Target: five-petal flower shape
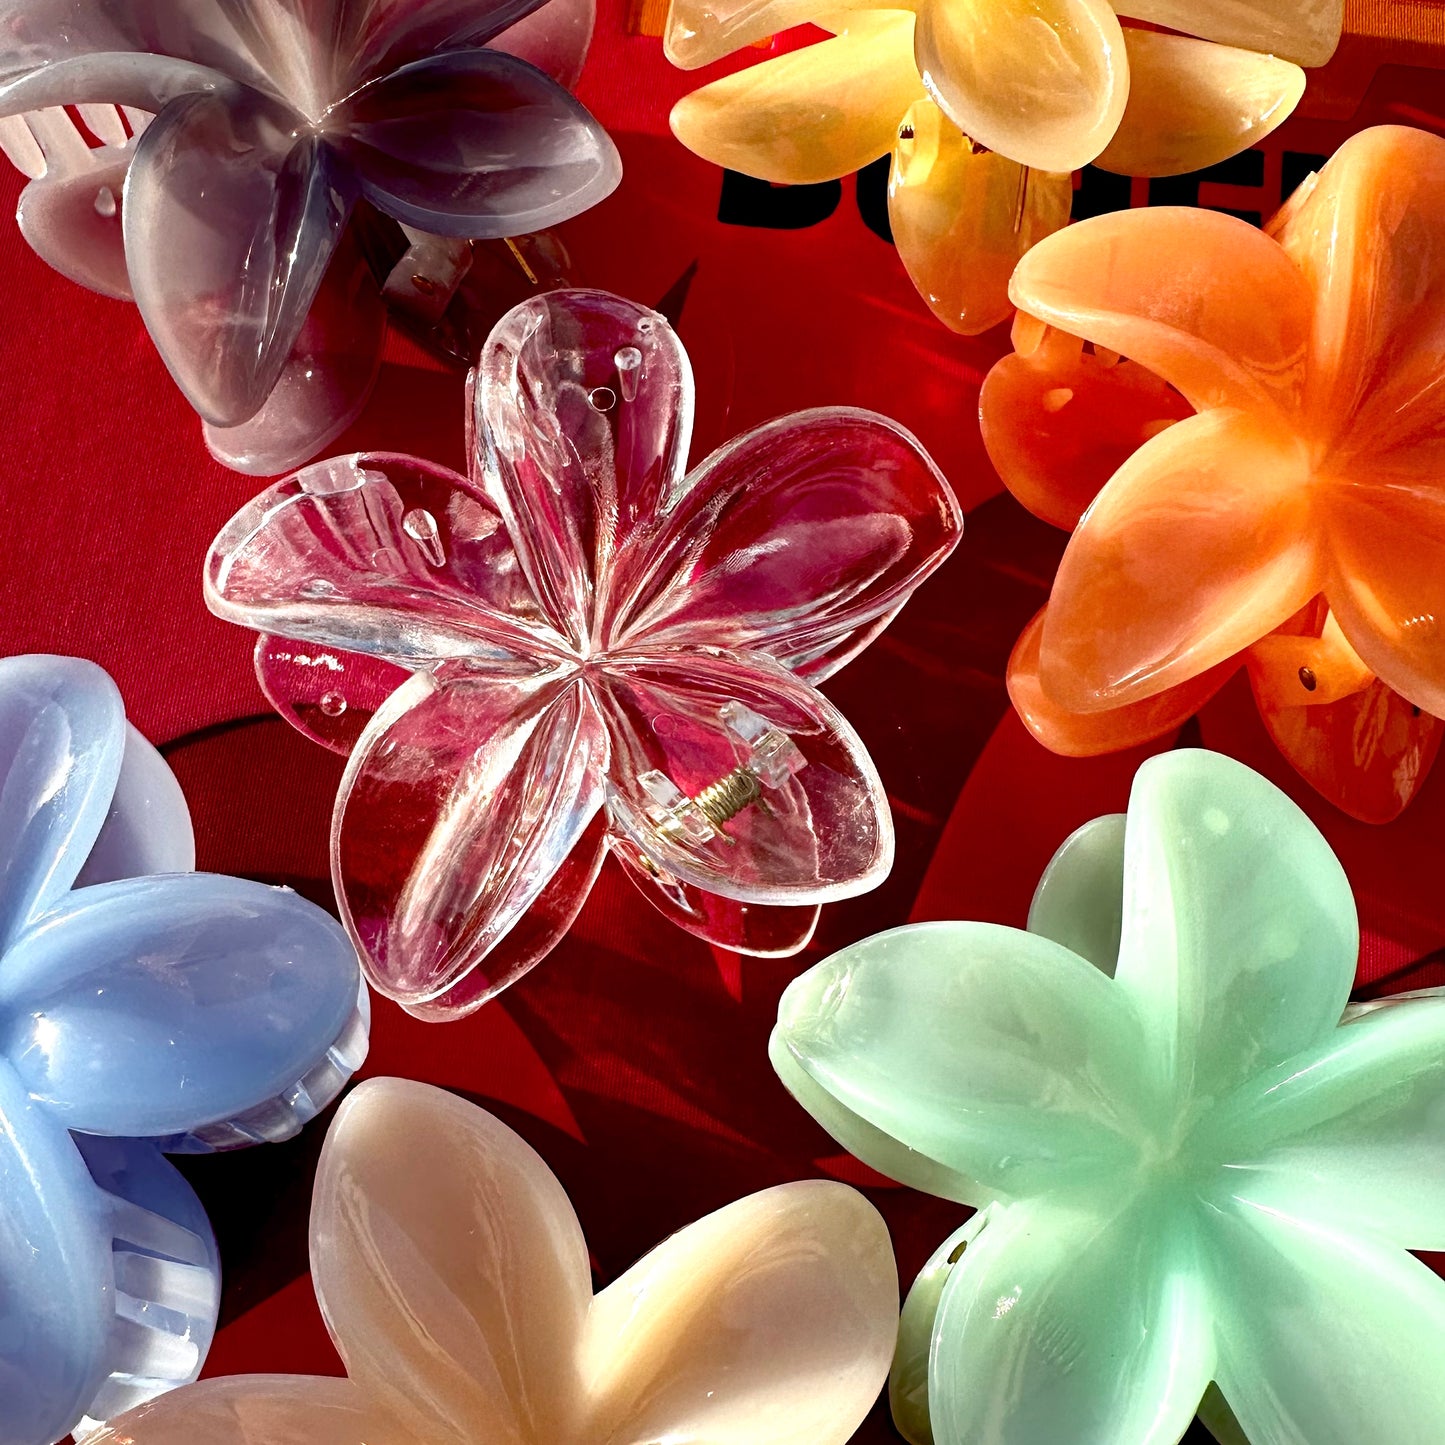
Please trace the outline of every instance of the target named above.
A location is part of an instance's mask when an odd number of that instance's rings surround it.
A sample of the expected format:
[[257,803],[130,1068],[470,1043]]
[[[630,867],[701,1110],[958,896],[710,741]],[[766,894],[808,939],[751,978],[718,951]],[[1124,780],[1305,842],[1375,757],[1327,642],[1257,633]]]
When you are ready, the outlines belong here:
[[[1419,785],[1439,743],[1438,717],[1445,716],[1445,492],[1441,469],[1445,408],[1437,334],[1445,317],[1445,140],[1404,127],[1381,127],[1356,135],[1288,204],[1266,234],[1215,211],[1163,208],[1092,218],[1040,244],[1020,264],[1012,281],[1018,351],[990,373],[981,401],[985,440],[1005,482],[1033,511],[1074,530],[1045,610],[1022,640],[1011,663],[1010,689],[1029,727],[1060,751],[1102,751],[1160,734],[1189,715],[1246,659],[1273,735],[1309,780],[1356,816],[1379,821],[1398,813]],[[1321,717],[1313,729],[1290,723],[1300,712]]]
[[[336,649],[382,657],[415,673],[380,706],[353,748],[337,801],[331,861],[342,912],[376,987],[419,1013],[441,1017],[475,1008],[549,952],[574,920],[610,847],[634,881],[668,916],[724,947],[759,953],[794,952],[810,937],[819,903],[875,887],[892,863],[892,829],[884,790],[857,734],[815,687],[873,639],[959,539],[962,517],[947,484],[913,438],[882,416],[840,407],[790,415],[738,437],[687,473],[693,385],[687,356],[663,316],[601,292],[567,290],[524,303],[501,321],[484,349],[475,383],[471,479],[405,457],[353,456],[317,465],[277,484],[240,512],[216,539],[207,568],[207,602],[222,617],[300,641],[324,677],[347,665]],[[704,824],[695,805],[715,783],[731,802]]]
[[745,1198],[680,1231],[594,1297],[583,1231],[560,1184],[529,1146],[490,1114],[440,1089],[382,1078],[361,1084],[345,1101],[326,1140],[315,1188],[311,1225],[312,1272],[321,1307],[350,1379],[274,1376],[222,1378],[180,1390],[116,1422],[94,1445],[483,1445],[640,1445],[666,1441],[707,1441],[711,1445],[844,1445],[869,1411],[885,1378],[896,1335],[897,1281],[888,1231],[872,1206],[847,1185],[820,1181],[786,1184]]
[[[343,241],[358,199],[411,228],[449,236],[489,238],[534,231],[576,214],[610,193],[620,177],[620,158],[600,126],[554,79],[488,42],[536,9],[541,0],[151,0],[118,5],[96,0],[0,0],[0,117],[73,103],[110,103],[157,113],[133,143],[115,149],[124,182],[123,221],[128,282],[161,355],[193,407],[214,427],[232,428],[258,417],[300,345],[290,391],[306,391],[308,371],[323,365],[325,387],[302,410],[329,415],[334,436],[371,387],[380,344],[380,308],[357,244]],[[287,393],[272,424],[296,423],[297,398]]]
[[1253,144],[1289,116],[1304,89],[1302,64],[1321,64],[1339,40],[1340,6],[1297,0],[1245,7],[1228,3],[1140,0],[1117,9],[1186,34],[1121,25],[1109,0],[919,0],[897,9],[830,7],[805,0],[715,4],[708,0],[673,0],[666,40],[669,58],[687,68],[705,65],[777,31],[811,20],[834,36],[712,82],[677,103],[672,129],[689,148],[720,165],[777,183],[807,183],[842,177],[891,152],[889,213],[892,233],[909,276],[939,318],[959,332],[978,333],[1008,316],[1007,277],[1022,253],[1069,220],[1072,171],[1091,161],[1126,174],[1167,175],[1205,168]]
[[1432,1348],[1445,1329],[1445,1284],[1406,1251],[1445,1246],[1445,1185],[1438,1124],[1445,1101],[1445,998],[1426,998],[1345,1014],[1357,960],[1357,919],[1347,879],[1322,837],[1294,804],[1254,772],[1217,754],[1183,749],[1153,758],[1138,770],[1126,816],[1099,818],[1071,838],[1048,868],[1025,932],[985,923],[918,924],[859,942],[801,976],[783,996],[771,1054],[783,1081],[828,1131],[871,1165],[913,1186],[981,1209],[937,1254],[906,1304],[893,1380],[895,1415],[913,1440],[1004,1445],[1168,1445],[1181,1437],[1213,1379],[1253,1445],[1346,1445],[1365,1438],[1424,1444],[1445,1433],[1445,1405]]
[[164,762],[126,722],[118,691],[100,667],[68,657],[19,657],[0,661],[0,1404],[0,1445],[49,1445],[89,1416],[102,1418],[198,1374],[215,1325],[220,1279],[214,1243],[200,1202],[161,1153],[205,1151],[288,1137],[334,1097],[366,1053],[366,1024],[355,952],[333,919],[292,893],[249,881],[192,873],[193,843],[184,798]]

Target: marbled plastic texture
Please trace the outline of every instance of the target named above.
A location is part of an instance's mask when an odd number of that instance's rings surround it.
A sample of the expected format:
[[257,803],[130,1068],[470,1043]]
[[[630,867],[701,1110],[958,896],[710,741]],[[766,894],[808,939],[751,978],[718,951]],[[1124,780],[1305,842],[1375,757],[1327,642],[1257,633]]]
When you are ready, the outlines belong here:
[[[100,0],[0,0],[0,145],[36,179],[21,202],[21,227],[38,250],[67,274],[111,295],[133,295],[166,365],[203,420],[216,455],[247,470],[276,470],[312,455],[355,417],[374,383],[384,330],[381,299],[347,223],[360,200],[417,232],[486,239],[535,231],[576,214],[605,196],[621,177],[618,153],[597,123],[541,65],[574,84],[592,30],[593,0],[588,0],[407,0],[173,0],[119,5]],[[59,107],[77,104],[101,145],[92,148]]]
[[1444,710],[1445,498],[1440,336],[1445,317],[1445,139],[1403,127],[1378,127],[1355,136],[1295,194],[1265,233],[1218,212],[1163,207],[1090,219],[1039,245],[1013,275],[1017,352],[992,370],[980,398],[985,440],[1003,479],[1027,507],[1073,532],[1046,608],[1022,637],[1010,665],[1010,691],[1025,723],[1049,747],[1068,754],[1110,751],[1177,728],[1241,665],[1246,665],[1265,721],[1286,756],[1318,790],[1359,819],[1387,822],[1416,794],[1439,747]]
[[216,1322],[220,1265],[200,1202],[161,1153],[206,1151],[289,1137],[334,1098],[367,1051],[356,954],[332,919],[294,894],[244,880],[196,874],[189,816],[177,783],[158,754],[127,724],[118,692],[101,668],[73,658],[21,657],[0,660],[0,1401],[0,1445],[49,1445],[88,1417],[103,1418],[198,1375]]
[[890,1391],[896,1420],[914,1445],[1057,1445],[1061,1441],[1164,1445],[1180,1440],[1200,1404],[1220,1438],[1260,1445],[1354,1445],[1363,1439],[1425,1445],[1445,1436],[1445,1396],[1430,1343],[1445,1331],[1445,1283],[1408,1251],[1445,1247],[1445,1191],[1440,1122],[1445,1104],[1445,998],[1433,995],[1347,1012],[1358,946],[1355,906],[1341,866],[1302,811],[1254,772],[1216,754],[1181,749],[1152,758],[1138,771],[1126,815],[1097,819],[1065,843],[1044,877],[1025,932],[984,923],[924,923],[863,940],[802,975],[784,994],[770,1051],[783,1082],[832,1135],[867,1163],[904,1183],[979,1209],[929,1262],[905,1305]]
[[[890,153],[889,215],[900,256],[918,290],[941,320],[963,334],[982,332],[1008,316],[1007,276],[1028,247],[1068,222],[1074,170],[1090,162],[1127,174],[1172,175],[1207,167],[1255,143],[1290,115],[1304,88],[1302,66],[1324,63],[1339,40],[1339,0],[1281,0],[1245,5],[1232,0],[1140,0],[1113,6],[1106,0],[919,0],[892,10],[800,0],[673,0],[666,39],[669,57],[685,69],[705,65],[773,34],[810,21],[833,37],[749,67],[685,96],[671,113],[674,132],[691,150],[716,163],[775,183],[798,184],[842,177]],[[1116,12],[1185,33],[1122,27]]]
[[[810,937],[820,903],[875,887],[889,869],[894,838],[884,789],[856,733],[815,686],[868,644],[958,541],[962,519],[948,486],[913,438],[882,416],[845,408],[796,413],[748,432],[686,471],[694,398],[689,360],[663,316],[602,292],[566,290],[523,304],[498,325],[475,378],[471,478],[405,457],[351,456],[320,464],[280,482],[239,513],[217,538],[207,568],[207,602],[219,615],[305,646],[261,645],[262,679],[283,713],[351,753],[334,814],[332,868],[341,909],[376,987],[424,1016],[446,1017],[475,1008],[546,954],[572,924],[609,849],[662,912],[720,946],[755,953],[790,953]],[[757,760],[761,795],[704,841],[655,819],[657,774],[691,798],[750,762],[750,742],[729,719],[738,704],[792,741],[805,766],[775,777]],[[364,730],[328,727],[366,704],[377,708]]]
[[321,1307],[350,1378],[330,1379],[277,1375],[212,1380],[173,1394],[118,1421],[93,1445],[619,1445],[691,1440],[716,1445],[844,1445],[869,1411],[885,1378],[896,1332],[897,1282],[888,1232],[872,1205],[844,1184],[816,1181],[786,1184],[745,1198],[680,1231],[594,1297],[586,1241],[564,1191],[538,1155],[499,1121],[467,1102],[426,1085],[385,1078],[361,1084],[342,1106],[326,1142],[315,1187],[311,1233],[312,1272]]

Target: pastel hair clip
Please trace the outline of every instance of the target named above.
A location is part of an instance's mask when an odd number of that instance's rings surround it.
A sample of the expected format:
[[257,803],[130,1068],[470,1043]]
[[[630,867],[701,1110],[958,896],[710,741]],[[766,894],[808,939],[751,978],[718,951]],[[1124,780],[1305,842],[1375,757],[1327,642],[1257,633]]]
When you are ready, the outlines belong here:
[[1031,251],[1013,277],[1016,351],[989,374],[980,399],[985,442],[1005,484],[1034,512],[1073,531],[1047,605],[1021,637],[1009,665],[1009,691],[1026,726],[1055,752],[1104,753],[1171,732],[1244,667],[1266,726],[1285,756],[1318,791],[1356,818],[1381,823],[1399,814],[1423,783],[1440,744],[1445,706],[1445,590],[1439,329],[1445,321],[1445,139],[1401,126],[1358,133],[1300,188],[1264,232],[1213,210],[1158,208],[1098,217],[1075,225]]
[[[1009,316],[1008,277],[1019,257],[1070,219],[1073,172],[1089,162],[1130,175],[1174,175],[1211,166],[1258,142],[1291,114],[1304,89],[1302,66],[1323,64],[1340,39],[1341,4],[1288,0],[1244,6],[1215,0],[1053,0],[1027,4],[972,0],[915,0],[899,8],[833,7],[810,0],[672,0],[665,42],[669,58],[687,70],[808,22],[830,36],[741,69],[684,97],[672,111],[672,129],[689,149],[722,166],[775,183],[804,184],[843,177],[889,155],[889,227],[908,275],[936,315],[957,332],[978,334]],[[1119,14],[1150,24],[1120,26]]]
[[240,879],[195,873],[190,819],[178,784],[159,754],[126,721],[118,690],[99,666],[73,658],[26,656],[0,660],[0,1308],[0,1445],[45,1445],[198,1375],[217,1321],[220,1271],[214,1240],[199,1200],[163,1154],[208,1152],[290,1137],[333,1100],[366,1055],[368,1015],[355,952],[333,919],[292,892]]
[[1349,881],[1321,835],[1288,797],[1241,764],[1209,752],[1178,749],[1140,767],[1125,814],[1097,818],[1067,840],[1043,875],[1025,931],[970,921],[920,924],[865,939],[804,973],[784,993],[770,1052],[783,1083],[837,1141],[885,1175],[978,1210],[932,1257],[906,1300],[890,1389],[895,1419],[912,1445],[1055,1445],[1064,1440],[1166,1445],[1183,1437],[1198,1408],[1221,1441],[1268,1445],[1435,1440],[1445,1432],[1445,1405],[1432,1348],[1445,1331],[1445,1283],[1410,1251],[1445,1247],[1445,1175],[1439,1164],[1445,1089],[1445,999],[1436,994],[1378,1006],[1348,1007],[1359,948]]
[[[375,381],[386,329],[381,287],[351,220],[358,207],[398,224],[425,257],[427,238],[497,238],[538,231],[594,205],[618,184],[621,160],[603,129],[571,95],[592,31],[594,0],[336,0],[302,5],[283,0],[0,0],[0,147],[33,179],[21,200],[19,223],[30,244],[62,272],[106,294],[134,299],[163,360],[206,426],[207,441],[219,459],[242,470],[270,475],[312,457],[358,415]],[[431,290],[468,263],[451,248]],[[77,106],[90,134],[78,129],[63,107]]]
[[798,413],[748,431],[687,471],[694,391],[688,357],[662,315],[599,291],[559,291],[518,306],[494,330],[476,371],[468,477],[409,457],[361,455],[320,463],[276,484],[240,512],[216,538],[206,569],[206,600],[218,615],[264,632],[256,654],[263,686],[284,716],[350,756],[333,815],[332,872],[343,917],[376,987],[423,1017],[448,1018],[476,1008],[547,954],[572,925],[609,851],[653,904],[686,929],[728,950],[775,955],[799,950],[812,934],[819,904],[873,888],[889,871],[894,841],[886,794],[860,738],[816,686],[864,649],[958,542],[962,515],[945,481],[911,435],[877,414],[838,407]]
[[845,1445],[871,1408],[887,1373],[897,1327],[897,1280],[887,1228],[862,1195],[835,1181],[805,1181],[763,1190],[686,1227],[596,1294],[581,1227],[559,1182],[526,1143],[489,1113],[441,1090],[408,1081],[381,1078],[363,1083],[344,1102],[328,1135],[317,1174],[311,1220],[311,1272],[325,1321],[346,1366],[346,1379],[277,1374],[213,1379],[172,1394],[113,1423],[95,1445],[289,1445],[302,1440],[338,1445],[501,1445],[604,1445],[608,1442],[707,1440],[710,1445]]

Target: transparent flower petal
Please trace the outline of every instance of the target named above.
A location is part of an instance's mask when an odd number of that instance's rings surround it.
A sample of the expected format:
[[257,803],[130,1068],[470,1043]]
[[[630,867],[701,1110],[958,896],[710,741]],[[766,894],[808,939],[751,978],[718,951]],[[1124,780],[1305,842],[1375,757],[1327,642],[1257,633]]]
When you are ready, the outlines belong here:
[[1334,53],[1342,30],[1343,0],[1119,0],[1118,13],[1200,38],[1257,52],[1276,55],[1304,66],[1322,66]]
[[1172,176],[1205,169],[1258,144],[1291,114],[1305,90],[1305,76],[1299,66],[1274,56],[1182,36],[1127,27],[1123,30],[1130,67],[1130,96],[1117,132],[1095,161],[1100,168],[1134,176]]
[[378,209],[406,225],[439,235],[496,238],[539,231],[579,214],[607,196],[621,180],[621,159],[604,129],[567,91],[537,69],[498,50],[479,49],[442,54],[412,63],[364,87],[348,100],[332,142],[357,170],[363,193]]
[[1099,215],[1070,226],[1041,242],[1021,260],[1009,288],[1015,306],[1050,325],[1132,359],[1176,387],[1197,411],[1226,405],[1292,412],[1301,393],[1314,301],[1307,282],[1281,246],[1239,218],[1196,208],[1163,207]]
[[876,0],[831,0],[824,6],[816,0],[676,0],[669,9],[663,45],[669,61],[685,70],[697,69],[742,48],[802,24],[836,16],[847,11],[876,9]]
[[121,772],[126,736],[124,710],[118,689],[105,672],[93,663],[69,657],[25,656],[0,659],[0,947],[65,896],[80,872],[110,810]]
[[546,651],[556,640],[541,616],[499,514],[485,496],[466,479],[441,467],[409,457],[357,454],[318,463],[276,483],[240,510],[213,542],[205,569],[206,601],[213,612],[227,620],[311,645],[306,656],[324,659],[327,647],[418,664],[453,655],[504,658]]
[[913,16],[907,12],[866,12],[851,20],[844,34],[748,67],[685,96],[672,109],[670,123],[676,137],[693,152],[721,166],[779,184],[808,184],[849,175],[891,151],[902,117],[925,94],[912,57]]
[[1145,1020],[1150,1068],[1179,1101],[1219,1101],[1243,1081],[1322,1041],[1337,1024],[1354,981],[1359,930],[1350,886],[1337,859],[1309,819],[1285,794],[1244,765],[1218,754],[1187,748],[1155,756],[1139,768],[1130,798],[1126,839],[1123,923],[1116,983],[1131,996]]
[[922,581],[948,557],[963,531],[962,513],[944,478],[913,436],[885,417],[858,409],[828,408],[794,414],[743,434],[707,458],[688,475],[686,495],[668,518],[618,624],[619,645],[649,650],[666,646],[704,645],[767,653],[814,682],[837,670],[873,634],[876,621],[893,615]]
[[343,1103],[326,1141],[316,1179],[311,1220],[312,1273],[324,1316],[356,1386],[416,1441],[483,1440],[492,1445],[563,1439],[581,1388],[575,1356],[592,1294],[586,1242],[564,1191],[540,1157],[504,1124],[463,1099],[411,1080],[379,1079],[362,1083]]
[[1118,125],[1129,93],[1128,61],[1118,20],[1108,0],[926,0],[919,5],[915,44],[917,68],[935,101],[970,138],[1005,157],[1038,170],[1069,173],[1090,161],[1105,147]]
[[512,676],[453,663],[414,677],[381,706],[352,753],[338,795],[333,831],[333,878],[345,923],[360,948],[369,977],[382,993],[408,1006],[428,1004],[481,968],[489,994],[502,989],[515,975],[494,973],[487,959],[543,894],[601,806],[607,732],[585,690],[555,676],[521,668]]
[[196,95],[170,106],[142,133],[128,177],[123,212],[127,260],[134,293],[149,331],[178,385],[205,421],[234,426],[257,414],[278,381],[327,270],[353,205],[348,180],[317,137],[294,138],[294,117],[248,92]]
[[[1141,1034],[1127,997],[1097,968],[1046,938],[985,923],[934,923],[895,929],[845,949],[796,979],[783,995],[770,1052],[784,1082],[829,1131],[851,1150],[862,1133],[860,1158],[910,1184],[979,1206],[1069,1180],[1108,1179],[1131,1164],[1133,1109],[1148,1107],[1140,1071]],[[894,1142],[888,1158],[867,1147],[879,1134]],[[832,1104],[814,1109],[818,1093]]]
[[[608,805],[613,827],[664,874],[700,889],[751,904],[810,905],[855,895],[878,885],[892,864],[893,832],[886,796],[869,757],[849,724],[820,694],[762,655],[699,651],[655,658],[610,657],[607,691],[602,699],[611,738]],[[749,767],[750,747],[727,723],[728,709],[738,703],[800,754],[801,769],[771,772],[769,759],[759,758],[755,796],[705,838],[694,840],[651,815],[658,802],[647,786],[648,775],[660,772],[687,799]]]
[[1322,571],[1313,529],[1307,455],[1299,442],[1249,413],[1223,409],[1199,414],[1168,428],[1135,453],[1104,487],[1075,530],[1055,578],[1040,637],[1039,678],[1044,693],[1058,705],[1080,712],[1103,711],[1157,695],[1222,665],[1292,616],[1321,589]]
[[673,1235],[599,1294],[590,1311],[581,1351],[584,1375],[598,1382],[603,1395],[592,1438],[615,1440],[706,1440],[711,1445],[846,1445],[867,1415],[884,1381],[896,1333],[898,1286],[889,1232],[875,1209],[856,1190],[830,1181],[801,1181],[762,1191],[729,1205]]
[[687,356],[665,318],[640,305],[597,291],[573,290],[536,297],[513,309],[492,332],[479,364],[474,401],[481,479],[515,543],[522,568],[557,630],[580,646],[599,635],[626,583],[632,556],[681,496],[693,414],[693,380]]

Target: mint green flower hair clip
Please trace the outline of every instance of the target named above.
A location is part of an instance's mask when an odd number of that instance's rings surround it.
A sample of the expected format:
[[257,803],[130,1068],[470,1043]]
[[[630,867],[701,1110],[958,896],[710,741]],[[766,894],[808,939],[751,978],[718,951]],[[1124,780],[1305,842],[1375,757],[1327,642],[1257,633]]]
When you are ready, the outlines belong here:
[[1036,894],[1027,931],[954,921],[901,928],[854,944],[797,978],[784,995],[770,1053],[783,1082],[824,1128],[862,1160],[899,1181],[979,1210],[931,1259],[906,1302],[890,1390],[896,1422],[915,1445],[1172,1445],[1199,1409],[1219,1439],[1256,1445],[1436,1445],[1445,1438],[1445,1283],[1407,1250],[1445,1250],[1445,998],[1424,996],[1369,1010],[1347,1008],[1359,938],[1348,879],[1321,835],[1287,796],[1242,765],[1205,751],[1174,751],[1143,764],[1126,812],[1086,824],[1055,855]]

